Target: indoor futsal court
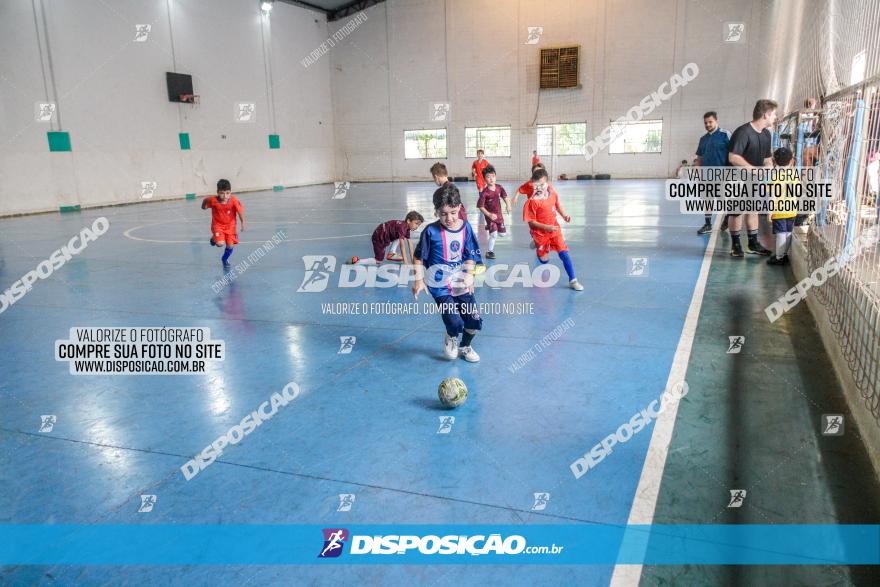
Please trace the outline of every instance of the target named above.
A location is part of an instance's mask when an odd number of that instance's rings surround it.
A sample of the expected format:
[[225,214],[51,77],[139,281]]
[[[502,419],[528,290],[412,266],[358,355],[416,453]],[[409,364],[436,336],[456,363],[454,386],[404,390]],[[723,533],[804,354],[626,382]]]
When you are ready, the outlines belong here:
[[877,0],[359,0],[0,0],[0,585],[564,585],[859,586],[880,584],[880,6]]

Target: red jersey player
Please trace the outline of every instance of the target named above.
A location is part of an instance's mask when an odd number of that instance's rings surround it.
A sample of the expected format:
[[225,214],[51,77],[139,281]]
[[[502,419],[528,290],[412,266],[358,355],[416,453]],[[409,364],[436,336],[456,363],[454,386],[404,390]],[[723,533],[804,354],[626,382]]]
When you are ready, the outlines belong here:
[[549,254],[552,249],[557,252],[564,266],[569,278],[569,288],[580,292],[584,289],[576,278],[567,245],[562,235],[560,226],[556,216],[557,211],[566,222],[570,222],[570,217],[565,213],[560,204],[556,193],[550,189],[547,172],[543,169],[537,169],[532,176],[532,182],[533,192],[530,198],[526,201],[523,212],[523,220],[529,225],[531,234],[536,246],[536,252],[540,262],[545,265],[549,260]]
[[532,168],[536,165],[541,163],[540,159],[538,155],[538,154],[537,150],[533,151],[533,155],[531,160]]
[[484,169],[489,165],[488,161],[484,159],[484,151],[481,149],[477,149],[477,159],[473,162],[472,167],[471,176],[476,180],[478,193],[480,192],[486,187],[486,183],[483,174]]
[[[513,200],[513,207],[515,208],[520,195],[525,195],[527,200],[531,198],[534,190],[533,185],[533,180],[531,179],[521,185],[515,194]],[[531,170],[533,174],[538,169],[545,169],[542,163],[538,163],[533,165]],[[549,190],[554,193],[556,193],[552,185],[548,184]]]
[[211,230],[212,234],[211,241],[212,246],[226,247],[222,258],[223,266],[229,268],[228,260],[233,251],[233,246],[239,242],[236,227],[236,214],[241,220],[241,230],[245,231],[245,219],[243,215],[243,207],[241,203],[231,192],[231,183],[225,179],[220,179],[217,184],[217,196],[209,196],[204,199],[201,206],[202,209],[212,209],[212,219]]

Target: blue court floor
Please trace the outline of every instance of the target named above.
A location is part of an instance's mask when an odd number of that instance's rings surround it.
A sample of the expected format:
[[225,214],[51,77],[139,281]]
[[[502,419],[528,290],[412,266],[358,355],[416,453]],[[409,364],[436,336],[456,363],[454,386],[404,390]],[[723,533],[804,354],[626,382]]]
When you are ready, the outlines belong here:
[[[621,446],[590,474],[575,480],[568,465],[663,392],[708,241],[694,234],[702,218],[679,215],[676,204],[663,201],[661,180],[554,183],[572,222],[563,229],[584,292],[572,292],[563,278],[554,288],[478,288],[477,302],[519,303],[513,316],[484,312],[484,328],[473,342],[482,359],[478,364],[443,359],[443,326],[438,315],[327,314],[328,303],[413,302],[409,288],[339,288],[341,262],[353,255],[371,256],[370,234],[378,223],[418,210],[431,222],[431,183],[354,184],[343,200],[327,185],[239,195],[248,225],[231,260],[235,266],[281,230],[286,240],[224,284],[219,250],[208,245],[210,213],[200,210],[198,199],[0,219],[0,281],[4,290],[100,215],[110,219],[109,231],[0,315],[0,373],[0,524],[54,524],[462,524],[626,524],[651,437],[649,428]],[[309,566],[5,567],[0,572],[0,583],[120,585],[165,584],[348,584],[353,582],[408,584],[607,584],[614,567],[446,566]],[[67,338],[71,327],[206,327],[225,344],[227,357],[199,375],[151,376],[70,375],[67,363],[54,360],[54,341]],[[190,481],[181,475],[181,465],[293,380],[302,394]],[[518,210],[507,238],[498,240],[495,263],[538,265]],[[323,292],[297,292],[307,275],[303,256],[335,257],[335,270]],[[453,412],[438,409],[436,385],[449,375],[462,378],[470,389],[467,403]],[[563,323],[571,326],[520,369],[510,365]],[[477,226],[475,186],[462,187],[472,225]],[[138,513],[142,493],[158,496],[153,512]],[[58,417],[51,432],[39,432],[42,414]],[[340,494],[356,495],[351,511],[339,511]],[[551,494],[544,510],[533,511],[537,491]],[[648,259],[643,274],[631,276],[632,258]],[[455,416],[450,432],[438,435],[441,416]],[[340,354],[340,337],[357,337],[350,353]],[[500,181],[513,194],[519,181]]]

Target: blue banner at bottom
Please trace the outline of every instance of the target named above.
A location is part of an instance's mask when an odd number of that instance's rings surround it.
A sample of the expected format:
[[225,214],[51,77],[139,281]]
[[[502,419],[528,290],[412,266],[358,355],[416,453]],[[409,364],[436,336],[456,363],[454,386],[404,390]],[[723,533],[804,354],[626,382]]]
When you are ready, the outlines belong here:
[[0,565],[93,564],[111,565],[288,564],[582,564],[715,565],[880,565],[880,525],[669,525],[619,526],[592,524],[566,525],[352,525],[341,527],[288,525],[155,525],[0,525]]

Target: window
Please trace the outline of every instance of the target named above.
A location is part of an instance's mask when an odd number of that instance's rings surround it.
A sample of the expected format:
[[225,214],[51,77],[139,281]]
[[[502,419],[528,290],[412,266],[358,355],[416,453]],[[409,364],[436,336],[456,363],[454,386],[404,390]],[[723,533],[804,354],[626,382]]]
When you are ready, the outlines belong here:
[[409,130],[405,131],[405,159],[442,159],[447,157],[447,129],[425,129],[423,130]]
[[586,142],[586,123],[564,123],[552,125],[538,125],[537,130],[537,149],[540,156],[565,155],[584,155]]
[[486,157],[510,157],[510,147],[511,127],[507,126],[505,127],[466,127],[465,131],[466,135],[466,147],[465,158],[476,158],[476,153],[477,149],[484,149]]
[[865,49],[854,56],[851,62],[850,85],[862,82],[865,78],[867,59],[867,55]]
[[613,139],[609,148],[609,153],[614,154],[645,153],[660,153],[662,138],[662,120],[644,120],[639,122],[611,123]]

